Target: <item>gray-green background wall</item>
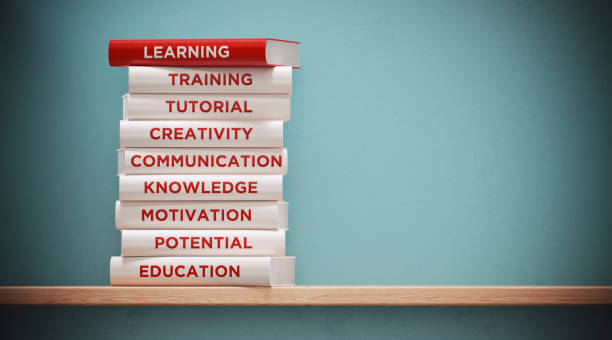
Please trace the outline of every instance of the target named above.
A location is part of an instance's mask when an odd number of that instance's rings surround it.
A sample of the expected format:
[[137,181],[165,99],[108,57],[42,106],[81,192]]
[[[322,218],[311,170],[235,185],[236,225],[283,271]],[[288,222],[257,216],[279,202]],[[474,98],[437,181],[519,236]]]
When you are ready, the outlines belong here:
[[[119,233],[114,228],[114,202],[117,198],[116,157],[122,94],[127,91],[127,71],[107,66],[107,42],[114,38],[270,37],[302,41],[302,69],[295,71],[291,121],[285,125],[285,145],[289,151],[289,173],[285,180],[285,198],[290,204],[290,230],[287,241],[288,254],[297,256],[296,279],[298,284],[612,284],[612,133],[612,69],[611,6],[595,2],[523,1],[27,1],[2,4],[2,122],[0,138],[3,146],[2,176],[1,285],[108,285],[108,258],[120,253]],[[100,308],[20,308],[3,308],[5,329],[14,335],[65,338],[70,336],[108,338],[131,336],[146,338],[210,337],[361,338],[389,337],[448,338],[556,338],[604,335],[612,315],[610,308]]]

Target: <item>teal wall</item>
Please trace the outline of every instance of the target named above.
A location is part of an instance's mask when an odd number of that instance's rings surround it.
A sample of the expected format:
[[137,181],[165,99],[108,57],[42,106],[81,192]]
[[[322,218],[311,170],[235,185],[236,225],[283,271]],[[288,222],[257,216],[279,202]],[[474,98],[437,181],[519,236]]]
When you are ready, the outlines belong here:
[[[550,1],[125,1],[101,1],[24,1],[2,5],[2,118],[0,141],[4,147],[0,254],[4,260],[0,284],[75,285],[107,285],[109,256],[120,254],[119,232],[114,229],[114,204],[117,194],[116,157],[122,94],[127,91],[127,70],[107,66],[107,42],[114,38],[229,37],[271,37],[302,41],[302,69],[295,72],[292,120],[285,127],[285,144],[289,151],[289,174],[285,180],[285,199],[290,202],[290,229],[287,241],[288,254],[297,256],[297,284],[612,284],[612,95],[611,8],[608,4]],[[121,332],[175,337],[169,321],[181,320],[179,334],[199,335],[198,319],[214,320],[212,336],[222,335],[219,324],[241,318],[233,336],[293,335],[297,337],[342,336],[363,337],[417,335],[421,337],[531,336],[570,336],[572,324],[584,331],[600,331],[597,315],[611,317],[610,309],[582,308],[396,308],[19,308],[4,310],[13,315],[12,326],[38,319],[40,327],[27,330],[62,337],[64,329],[55,323],[79,321],[100,336],[116,337]],[[278,332],[260,325],[268,319],[279,324]]]

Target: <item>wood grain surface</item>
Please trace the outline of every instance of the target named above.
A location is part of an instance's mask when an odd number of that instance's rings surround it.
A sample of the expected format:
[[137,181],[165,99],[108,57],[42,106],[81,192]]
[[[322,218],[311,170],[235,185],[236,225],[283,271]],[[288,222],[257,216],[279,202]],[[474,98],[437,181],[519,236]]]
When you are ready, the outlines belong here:
[[459,305],[577,305],[612,304],[612,286],[323,286],[265,287],[121,287],[99,286],[2,286],[0,290],[0,304],[9,305],[220,305],[253,306],[257,305],[278,306],[340,306],[344,305],[379,306]]

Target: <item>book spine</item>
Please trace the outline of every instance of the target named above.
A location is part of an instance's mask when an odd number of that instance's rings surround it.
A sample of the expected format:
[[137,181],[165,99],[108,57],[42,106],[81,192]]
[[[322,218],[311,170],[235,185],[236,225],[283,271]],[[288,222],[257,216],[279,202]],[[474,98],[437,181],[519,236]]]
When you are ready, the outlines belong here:
[[122,256],[285,256],[285,230],[280,230],[123,230],[121,241]]
[[120,121],[120,144],[121,148],[132,147],[275,147],[283,147],[283,121]]
[[268,66],[266,59],[266,47],[267,39],[157,39],[153,40],[110,40],[108,51],[109,65],[114,66],[147,65],[163,65],[184,67],[203,66]]
[[123,116],[125,120],[258,120],[273,120],[288,121],[290,117],[290,96],[286,94],[254,94],[240,95],[226,94],[204,95],[169,94],[125,94],[123,98]]
[[112,286],[168,286],[173,285],[200,286],[204,285],[261,286],[294,285],[294,257],[192,257],[111,257],[110,266],[110,278]]
[[287,174],[287,150],[279,148],[247,148],[243,149],[211,148],[130,148],[118,150],[118,166],[119,174]]
[[288,66],[279,66],[275,67],[234,67],[182,68],[160,67],[129,67],[129,93],[147,93],[151,94],[168,93],[262,93],[291,94],[292,76],[292,68]]
[[116,201],[116,229],[146,229],[150,230],[161,229],[276,229],[288,230],[288,202],[264,201],[220,202],[193,201],[171,202],[141,201]]
[[282,175],[119,175],[119,197],[121,201],[162,200],[264,200],[277,201],[282,200]]

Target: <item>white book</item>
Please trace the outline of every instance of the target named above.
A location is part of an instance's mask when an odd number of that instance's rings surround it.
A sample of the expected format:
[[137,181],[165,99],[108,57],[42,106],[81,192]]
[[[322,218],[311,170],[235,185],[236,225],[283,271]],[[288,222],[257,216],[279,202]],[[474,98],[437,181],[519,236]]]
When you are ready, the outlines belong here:
[[129,93],[262,93],[291,94],[292,88],[292,68],[288,66],[264,67],[161,67],[134,66],[129,68]]
[[287,150],[282,148],[244,148],[240,149],[234,148],[128,148],[118,150],[118,174],[125,174],[261,174],[287,174]]
[[123,120],[272,120],[289,121],[291,107],[290,102],[291,97],[287,94],[155,94],[125,94],[123,98]]
[[283,146],[283,121],[277,121],[154,121],[129,121],[121,120],[120,125],[120,144],[121,148],[132,147],[274,147],[278,148]]
[[121,256],[285,256],[285,230],[280,230],[121,230]]
[[288,203],[272,201],[150,201],[116,201],[116,229],[243,229],[247,230],[254,229],[279,229],[286,230],[288,226]]
[[282,200],[282,175],[119,175],[119,199],[129,201],[156,200],[236,200],[259,200],[278,201]]
[[291,257],[111,257],[110,266],[110,281],[113,286],[239,286],[289,286],[295,284],[294,266],[295,258]]

